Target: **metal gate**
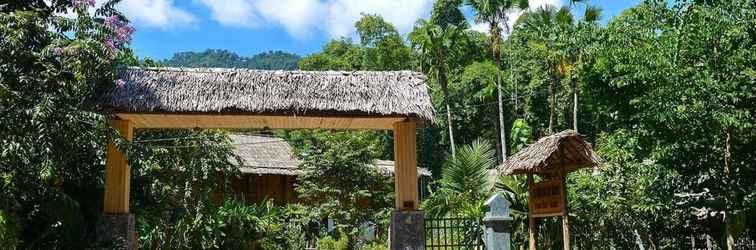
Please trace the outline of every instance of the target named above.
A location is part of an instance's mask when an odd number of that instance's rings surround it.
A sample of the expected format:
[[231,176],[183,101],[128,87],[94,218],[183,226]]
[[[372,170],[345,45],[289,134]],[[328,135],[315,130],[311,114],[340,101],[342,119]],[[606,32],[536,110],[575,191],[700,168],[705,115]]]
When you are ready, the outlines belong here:
[[451,249],[457,250],[458,249],[480,250],[484,249],[482,220],[479,218],[455,218],[451,217],[439,218],[429,218],[425,217],[425,249],[431,250],[438,249],[446,250]]

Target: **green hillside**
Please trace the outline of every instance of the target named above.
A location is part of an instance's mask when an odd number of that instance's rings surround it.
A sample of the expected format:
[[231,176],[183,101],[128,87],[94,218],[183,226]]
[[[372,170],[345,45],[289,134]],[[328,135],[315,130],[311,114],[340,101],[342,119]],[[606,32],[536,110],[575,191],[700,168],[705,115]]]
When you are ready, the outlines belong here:
[[174,54],[172,58],[161,61],[162,65],[177,67],[211,67],[234,68],[269,69],[273,70],[277,69],[288,70],[298,69],[297,65],[301,57],[295,54],[288,53],[281,51],[271,51],[265,52],[248,57],[241,56],[231,51],[218,49],[209,49],[203,52],[182,52]]

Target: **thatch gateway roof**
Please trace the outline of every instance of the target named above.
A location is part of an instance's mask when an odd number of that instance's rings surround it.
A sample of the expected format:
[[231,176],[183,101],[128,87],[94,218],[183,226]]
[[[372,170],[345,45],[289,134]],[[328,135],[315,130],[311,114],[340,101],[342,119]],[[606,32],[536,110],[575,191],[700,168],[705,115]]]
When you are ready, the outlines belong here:
[[[242,159],[243,166],[240,167],[240,171],[245,174],[274,175],[299,175],[301,172],[298,167],[301,162],[295,158],[291,146],[283,139],[274,137],[242,134],[230,134],[234,147],[233,152]],[[383,160],[376,160],[373,165],[379,173],[385,176],[393,176],[395,165],[393,161]],[[423,176],[430,177],[431,173],[426,169],[422,168],[418,168],[418,175]]]
[[599,157],[593,150],[590,144],[585,142],[583,136],[572,130],[566,130],[559,133],[544,137],[513,155],[498,167],[499,173],[504,174],[528,174],[551,175],[558,174],[563,166],[566,174],[581,168],[595,166],[601,161]]
[[337,71],[281,71],[238,69],[204,68],[147,68],[129,67],[119,71],[120,81],[114,87],[100,91],[94,97],[99,110],[111,113],[140,113],[207,114],[229,113],[249,115],[343,116],[357,115],[368,116],[392,116],[416,118],[423,121],[432,121],[434,113],[424,75],[410,71],[392,71],[388,72],[366,71],[347,72]]

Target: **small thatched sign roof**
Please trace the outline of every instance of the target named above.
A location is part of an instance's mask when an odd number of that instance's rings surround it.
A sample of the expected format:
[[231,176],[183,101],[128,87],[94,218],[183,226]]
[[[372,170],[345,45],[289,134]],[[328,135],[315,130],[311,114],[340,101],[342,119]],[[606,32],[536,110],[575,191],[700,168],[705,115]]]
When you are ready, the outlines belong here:
[[[241,158],[243,164],[239,170],[244,174],[275,175],[298,175],[302,173],[298,166],[302,163],[294,155],[292,148],[286,141],[280,138],[265,136],[242,134],[231,134],[230,137],[234,146],[233,150],[235,154]],[[379,173],[385,176],[394,176],[395,161],[383,160],[376,160],[373,165]],[[431,173],[428,169],[418,167],[418,176],[430,177]]]
[[284,71],[207,68],[146,68],[130,67],[119,70],[119,81],[114,87],[98,91],[94,99],[99,110],[110,113],[157,113],[186,114],[217,114],[221,112],[248,115],[320,116],[324,117],[341,116],[362,116],[371,117],[390,116],[414,118],[423,121],[433,121],[434,112],[424,74],[408,71],[390,71],[386,72],[370,71],[345,72],[341,71]]
[[525,174],[554,175],[559,173],[564,166],[565,174],[577,170],[581,168],[595,166],[600,162],[600,158],[593,150],[591,145],[585,141],[581,135],[572,130],[566,130],[559,133],[544,137],[513,155],[504,162],[498,168],[500,174]]

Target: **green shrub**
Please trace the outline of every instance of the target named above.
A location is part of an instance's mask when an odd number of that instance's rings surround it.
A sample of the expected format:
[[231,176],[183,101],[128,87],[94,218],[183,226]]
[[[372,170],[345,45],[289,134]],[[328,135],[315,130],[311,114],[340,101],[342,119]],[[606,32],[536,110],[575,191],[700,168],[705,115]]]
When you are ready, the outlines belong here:
[[16,229],[14,224],[8,214],[1,210],[0,211],[0,249],[7,249],[9,250],[16,249],[16,246],[20,243],[18,239]]
[[275,224],[271,224],[271,227],[266,229],[265,234],[260,241],[260,245],[263,249],[270,250],[304,249],[310,246],[311,240],[316,239],[320,233],[321,228],[318,222],[320,217],[316,215],[313,208],[297,204],[291,204],[282,208],[275,218]]
[[375,242],[369,243],[360,248],[362,250],[388,250],[387,242],[383,241],[379,242]]
[[317,250],[349,250],[349,237],[343,233],[339,233],[339,238],[335,239],[331,236],[326,236],[322,238],[317,241]]
[[243,249],[248,248],[264,237],[268,230],[272,230],[278,227],[278,217],[281,210],[267,201],[258,204],[250,205],[234,200],[227,200],[220,206],[216,207],[210,202],[199,204],[194,211],[184,211],[184,215],[175,222],[165,218],[150,222],[147,218],[139,222],[141,234],[140,243],[143,248],[150,249],[176,248],[181,249]]

